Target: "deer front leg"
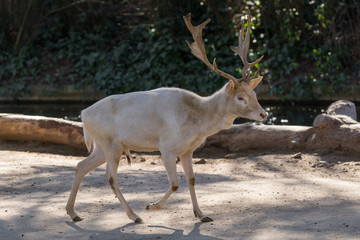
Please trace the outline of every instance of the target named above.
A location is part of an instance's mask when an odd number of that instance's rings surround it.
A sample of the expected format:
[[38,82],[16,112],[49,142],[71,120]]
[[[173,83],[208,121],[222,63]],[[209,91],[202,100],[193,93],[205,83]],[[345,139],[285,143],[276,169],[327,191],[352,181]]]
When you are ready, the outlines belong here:
[[170,187],[164,196],[158,201],[154,203],[149,204],[146,208],[148,210],[157,210],[161,209],[167,200],[173,192],[177,191],[179,185],[177,176],[176,171],[176,155],[174,154],[162,154],[163,161],[165,166],[169,182],[170,182]]
[[143,223],[142,219],[136,214],[135,214],[126,201],[119,189],[119,187],[117,181],[117,171],[122,151],[118,151],[114,152],[112,151],[107,154],[107,159],[106,172],[105,176],[108,181],[110,185],[112,190],[119,200],[122,206],[126,212],[127,216],[136,223]]
[[189,190],[191,197],[193,206],[193,210],[195,215],[201,222],[210,222],[214,220],[209,217],[205,216],[199,208],[195,192],[195,178],[192,165],[192,151],[186,153],[182,155],[180,155],[180,159],[183,167],[186,179],[188,184]]

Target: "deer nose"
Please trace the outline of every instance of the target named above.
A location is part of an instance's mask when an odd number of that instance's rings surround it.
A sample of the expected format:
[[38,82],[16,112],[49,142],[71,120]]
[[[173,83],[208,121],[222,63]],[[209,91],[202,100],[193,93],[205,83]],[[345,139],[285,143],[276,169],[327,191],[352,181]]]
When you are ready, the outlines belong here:
[[261,113],[260,114],[260,115],[264,122],[267,118],[267,115],[269,115],[265,112]]

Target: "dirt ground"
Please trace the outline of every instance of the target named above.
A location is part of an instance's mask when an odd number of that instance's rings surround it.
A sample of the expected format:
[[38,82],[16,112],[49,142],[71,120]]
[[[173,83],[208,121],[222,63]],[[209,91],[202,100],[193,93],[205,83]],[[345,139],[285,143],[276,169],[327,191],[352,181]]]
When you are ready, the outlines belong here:
[[201,164],[193,164],[196,175],[196,188],[199,204],[203,212],[215,220],[210,223],[201,223],[194,217],[190,198],[182,168],[178,166],[180,186],[178,191],[171,196],[164,208],[158,211],[150,211],[145,209],[148,203],[155,201],[163,195],[169,186],[164,167],[158,154],[134,154],[136,158],[132,166],[128,166],[125,159],[121,160],[118,175],[120,188],[133,210],[144,220],[144,224],[133,224],[127,217],[104,177],[106,167],[102,166],[85,177],[76,201],[75,209],[84,220],[80,222],[72,222],[64,210],[77,164],[87,154],[57,145],[0,141],[0,239],[210,239],[360,239],[360,167],[359,156],[311,153],[279,152],[251,152],[231,154],[219,149],[202,149],[195,154],[194,163],[204,159]]

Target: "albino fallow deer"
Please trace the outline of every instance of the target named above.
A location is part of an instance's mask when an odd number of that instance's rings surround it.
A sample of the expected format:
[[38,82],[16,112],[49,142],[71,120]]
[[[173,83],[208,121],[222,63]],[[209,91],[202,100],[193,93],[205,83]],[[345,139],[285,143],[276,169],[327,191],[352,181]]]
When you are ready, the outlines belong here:
[[250,33],[251,19],[248,15],[248,23],[246,37],[243,23],[240,32],[238,47],[231,46],[232,50],[239,55],[244,65],[242,72],[242,78],[238,79],[218,69],[214,58],[213,65],[208,61],[202,37],[202,30],[210,20],[194,27],[191,22],[191,15],[190,13],[183,18],[195,42],[191,44],[186,41],[191,50],[192,54],[205,63],[211,70],[228,79],[227,83],[219,90],[210,96],[202,97],[192,92],[176,88],[161,88],[153,90],[108,96],[82,111],[81,115],[83,124],[84,137],[87,148],[92,151],[89,157],[78,163],[71,191],[66,208],[67,212],[74,221],[82,220],[74,210],[75,199],[82,179],[87,173],[106,162],[106,171],[105,176],[111,187],[130,219],[137,223],[142,223],[141,218],[133,212],[120,191],[117,181],[117,170],[121,156],[124,152],[130,162],[130,150],[145,152],[154,151],[160,151],[170,184],[169,189],[159,201],[148,205],[145,209],[152,210],[157,210],[161,208],[172,193],[176,191],[179,185],[176,170],[176,157],[180,157],[191,196],[194,214],[203,222],[208,222],[213,220],[203,214],[198,205],[194,187],[195,181],[192,163],[193,152],[204,142],[207,137],[221,130],[230,128],[235,118],[240,117],[247,118],[258,121],[263,121],[267,118],[267,114],[259,104],[254,89],[262,79],[258,72],[252,76],[250,69],[263,58],[262,57],[250,64],[247,60],[247,53],[250,41]]

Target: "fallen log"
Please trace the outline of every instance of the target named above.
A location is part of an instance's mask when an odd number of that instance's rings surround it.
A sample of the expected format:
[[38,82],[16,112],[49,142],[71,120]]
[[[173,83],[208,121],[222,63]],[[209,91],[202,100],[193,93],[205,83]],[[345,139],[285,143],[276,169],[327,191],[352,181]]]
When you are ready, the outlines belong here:
[[[335,151],[355,153],[360,153],[360,123],[345,115],[333,115],[321,114],[315,119],[313,127],[309,126],[299,126],[259,125],[249,123],[234,125],[229,129],[221,131],[214,135],[208,137],[203,147],[207,147],[211,146],[224,148],[230,151],[235,152],[247,149],[260,150],[272,150],[323,151]],[[16,140],[23,141],[36,141],[69,145],[70,146],[84,150],[86,149],[84,142],[82,128],[82,123],[59,119],[36,116],[29,116],[13,114],[0,114],[0,139]]]
[[[51,118],[39,116],[31,116],[15,114],[0,114],[0,139],[24,141],[35,141],[68,145],[81,149],[86,149],[83,138],[82,123],[55,118]],[[228,130],[221,131],[207,139],[205,146],[212,146],[221,147],[233,151],[238,151],[246,149],[264,149],[283,150],[288,149],[302,139],[304,132],[308,131],[312,127],[296,126],[253,125],[247,122],[246,124],[234,125]]]
[[233,125],[230,129],[221,131],[215,135],[209,136],[204,146],[221,147],[234,152],[248,149],[259,150],[285,150],[314,151],[329,152],[334,151],[360,154],[360,123],[353,120],[349,117],[344,115],[328,115],[324,114],[319,116],[320,120],[319,125],[311,127],[299,126],[256,125],[249,123],[237,125]]
[[327,152],[334,151],[360,154],[360,123],[356,121],[356,108],[354,104],[345,100],[340,100],[331,104],[327,110],[327,114],[320,114],[315,118],[313,127],[293,126],[256,125],[250,123],[232,126],[230,129],[221,131],[213,136],[208,137],[204,147],[208,146],[212,146],[224,148],[230,151],[239,151],[247,149],[282,150],[317,151]]
[[60,119],[54,118],[50,118],[39,116],[31,116],[15,114],[0,114],[0,139],[23,141],[36,141],[50,143],[62,144],[85,150],[86,148],[84,142],[82,128],[82,123]]
[[244,123],[246,124],[233,125],[230,129],[221,131],[216,134],[209,137],[207,139],[204,147],[211,146],[224,148],[230,151],[239,151],[247,149],[281,150],[286,150],[296,148],[301,148],[300,144],[305,140],[302,140],[312,133],[312,127],[300,126],[290,126],[268,125],[256,125],[252,123]]

